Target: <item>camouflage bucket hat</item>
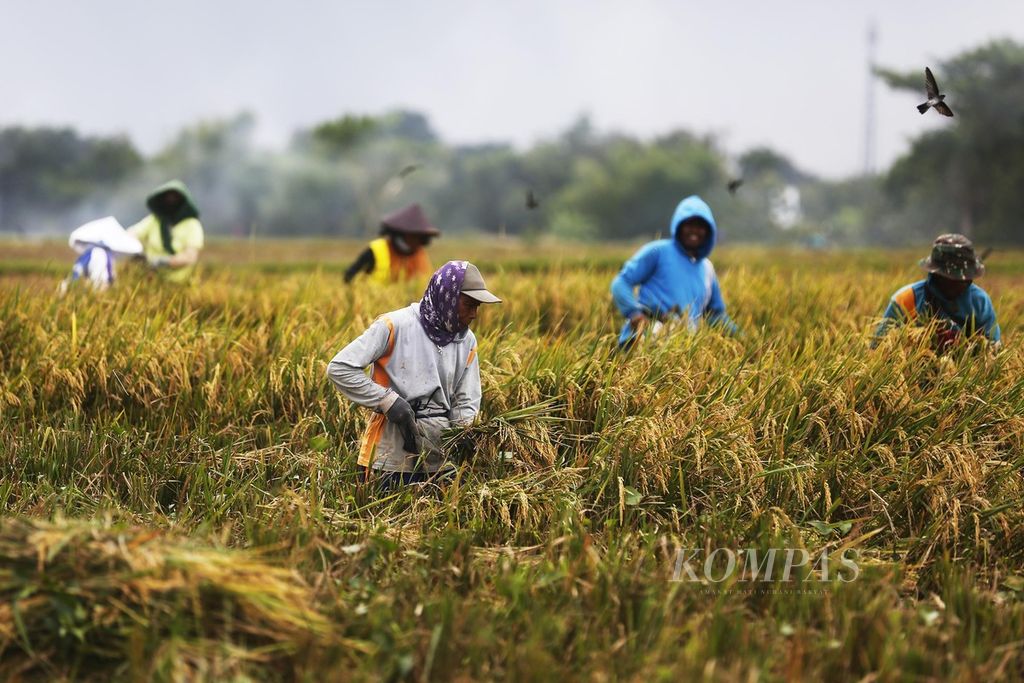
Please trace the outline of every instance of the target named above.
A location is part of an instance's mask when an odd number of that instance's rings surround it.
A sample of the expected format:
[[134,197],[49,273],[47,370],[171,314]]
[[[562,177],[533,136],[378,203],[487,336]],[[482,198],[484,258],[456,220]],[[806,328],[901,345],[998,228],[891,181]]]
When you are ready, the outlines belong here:
[[961,281],[972,280],[984,274],[985,266],[976,256],[973,244],[967,237],[959,234],[944,234],[935,239],[930,257],[920,260],[919,265],[927,272],[937,274],[950,279]]

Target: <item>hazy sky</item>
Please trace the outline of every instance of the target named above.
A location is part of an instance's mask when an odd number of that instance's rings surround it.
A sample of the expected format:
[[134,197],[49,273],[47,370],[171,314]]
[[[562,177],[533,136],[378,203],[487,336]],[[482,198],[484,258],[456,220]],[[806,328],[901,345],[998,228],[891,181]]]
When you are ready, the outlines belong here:
[[[187,122],[249,110],[257,116],[261,143],[282,145],[294,129],[348,112],[378,113],[397,106],[423,111],[447,142],[509,141],[522,146],[564,130],[580,113],[588,113],[598,128],[651,136],[677,127],[718,134],[730,153],[763,143],[791,156],[802,168],[832,177],[860,171],[864,162],[867,24],[873,19],[878,27],[877,61],[884,66],[915,70],[996,37],[1024,38],[1024,0],[839,1],[741,0],[722,2],[568,0],[496,2],[462,0],[334,2],[318,0],[177,0],[168,3],[104,0],[0,0],[0,124],[71,124],[89,133],[127,132],[145,151],[155,150]],[[878,162],[884,167],[905,149],[908,140],[930,126],[951,125],[932,112],[922,118],[914,107],[920,97],[891,91],[880,83],[876,85]]]

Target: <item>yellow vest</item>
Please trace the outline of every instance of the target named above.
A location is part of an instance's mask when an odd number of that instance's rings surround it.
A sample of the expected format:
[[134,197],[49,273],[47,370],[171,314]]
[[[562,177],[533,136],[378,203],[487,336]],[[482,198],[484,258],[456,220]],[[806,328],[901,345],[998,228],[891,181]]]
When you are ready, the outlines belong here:
[[430,262],[425,249],[419,248],[411,255],[404,255],[399,252],[393,251],[392,245],[385,236],[372,241],[369,246],[374,258],[374,267],[369,275],[370,281],[383,285],[395,282],[400,282],[422,277],[427,278],[432,272]]
[[387,238],[383,237],[372,241],[369,245],[374,257],[374,267],[370,275],[371,280],[380,284],[388,284],[391,280],[391,262],[390,247]]

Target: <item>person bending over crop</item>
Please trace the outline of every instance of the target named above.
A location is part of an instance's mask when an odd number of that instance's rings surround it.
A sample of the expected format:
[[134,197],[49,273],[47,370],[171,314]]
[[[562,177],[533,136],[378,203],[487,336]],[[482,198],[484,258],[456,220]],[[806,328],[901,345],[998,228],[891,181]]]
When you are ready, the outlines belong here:
[[360,273],[368,273],[371,281],[377,284],[385,284],[425,276],[430,273],[431,265],[425,249],[433,238],[440,235],[440,231],[429,222],[418,203],[387,215],[381,221],[381,237],[371,242],[344,273],[344,280],[347,284]]
[[909,323],[937,325],[932,345],[937,352],[947,351],[964,337],[981,335],[997,347],[1000,342],[1001,333],[990,297],[983,289],[972,283],[985,272],[985,265],[977,258],[972,242],[965,236],[958,234],[944,234],[935,239],[930,256],[920,260],[919,264],[928,274],[925,279],[903,287],[893,294],[872,339],[872,347],[876,346],[892,327]]
[[611,284],[611,290],[615,304],[626,319],[619,337],[619,347],[630,347],[646,330],[668,322],[683,320],[690,331],[695,331],[702,319],[721,326],[731,333],[737,333],[737,328],[728,316],[714,268],[708,257],[715,245],[717,228],[711,209],[700,197],[693,195],[682,200],[677,207],[670,223],[671,238],[648,243],[626,262]]
[[73,283],[80,280],[89,283],[94,291],[104,291],[113,284],[115,279],[115,262],[120,259],[141,255],[143,251],[143,245],[125,230],[115,218],[109,216],[85,224],[72,232],[69,239],[69,246],[79,254],[68,277],[60,285],[58,292],[64,295]]
[[169,282],[185,283],[190,279],[204,244],[204,231],[199,219],[199,211],[185,184],[177,180],[173,180],[155,189],[147,199],[146,204],[150,214],[126,230],[142,243],[146,262]]
[[[384,488],[426,480],[440,469],[444,461],[440,446],[441,431],[452,425],[466,426],[472,422],[480,409],[481,389],[476,339],[470,328],[480,303],[501,303],[500,299],[488,291],[478,268],[467,261],[449,261],[433,274],[420,302],[378,317],[361,335],[342,349],[328,365],[327,376],[347,399],[374,411],[361,442],[358,463],[368,477],[372,470]],[[373,371],[369,378],[364,370],[371,365]]]

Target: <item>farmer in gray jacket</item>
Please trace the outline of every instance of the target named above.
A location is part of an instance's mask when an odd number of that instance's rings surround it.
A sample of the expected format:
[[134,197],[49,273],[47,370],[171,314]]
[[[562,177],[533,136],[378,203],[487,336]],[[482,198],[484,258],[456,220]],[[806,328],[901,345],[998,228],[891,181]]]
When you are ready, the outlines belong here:
[[[349,400],[375,411],[362,438],[358,464],[368,473],[372,469],[385,487],[426,480],[442,466],[443,457],[440,447],[441,431],[452,425],[469,425],[480,409],[481,387],[475,336],[469,329],[481,303],[500,303],[500,299],[488,291],[478,268],[466,261],[450,261],[434,273],[420,302],[378,317],[365,332],[340,351],[328,365],[327,376]],[[372,373],[369,377],[364,370],[371,365]]]

